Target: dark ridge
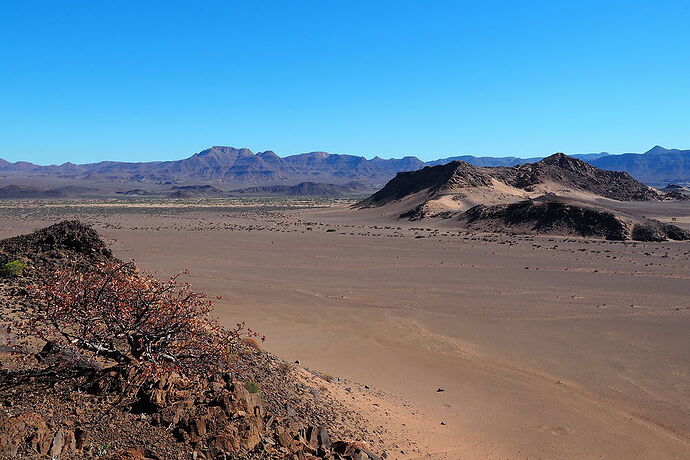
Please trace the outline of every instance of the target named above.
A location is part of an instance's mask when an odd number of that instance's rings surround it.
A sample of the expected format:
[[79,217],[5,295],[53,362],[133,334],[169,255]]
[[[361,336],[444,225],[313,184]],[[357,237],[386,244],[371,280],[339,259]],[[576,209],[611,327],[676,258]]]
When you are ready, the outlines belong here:
[[573,205],[558,201],[537,202],[532,200],[526,200],[516,203],[491,206],[478,205],[471,208],[464,213],[468,226],[472,227],[481,222],[492,221],[500,225],[510,227],[526,227],[530,230],[539,233],[562,233],[590,237],[601,237],[611,240],[627,240],[627,227],[613,213],[586,207]]
[[115,260],[112,252],[94,229],[76,220],[63,221],[29,234],[12,237],[0,241],[0,260],[4,262],[16,259],[27,260],[39,265],[48,265],[59,260],[65,260],[80,262],[87,261],[92,263],[101,260]]
[[354,181],[344,184],[334,184],[311,182],[302,182],[292,186],[288,185],[261,186],[232,190],[229,194],[250,195],[274,195],[297,196],[339,196],[357,193],[367,188],[364,184]]
[[656,200],[660,198],[657,193],[625,172],[603,170],[593,166],[581,160],[567,156],[562,153],[556,153],[536,163],[532,163],[504,169],[507,173],[505,177],[505,182],[519,188],[528,189],[537,184],[550,181],[569,186],[604,197],[621,201],[635,201]]
[[57,198],[91,194],[99,192],[98,188],[79,186],[66,186],[47,189],[43,189],[31,186],[21,185],[8,185],[0,188],[0,198]]
[[207,197],[217,197],[226,195],[224,191],[210,185],[191,185],[189,186],[176,186],[172,187],[170,196],[176,198],[184,198]]
[[578,235],[578,236],[603,238],[611,240],[661,241],[674,240],[681,241],[690,240],[690,232],[673,225],[650,219],[644,219],[638,223],[631,223],[607,210],[574,203],[565,202],[555,198],[544,198],[536,200],[527,200],[515,203],[490,206],[478,205],[471,208],[460,216],[465,219],[468,227],[479,230],[502,231],[509,229],[547,234]]
[[400,172],[381,189],[370,197],[357,203],[353,206],[360,208],[378,206],[385,204],[426,189],[438,190],[442,186],[447,183],[459,166],[463,165],[472,166],[463,162],[453,162],[443,165],[428,167],[415,171],[404,172]]
[[631,234],[633,240],[656,242],[671,240],[682,241],[690,240],[690,232],[682,229],[674,225],[664,223],[651,219],[647,219],[644,224],[634,224]]

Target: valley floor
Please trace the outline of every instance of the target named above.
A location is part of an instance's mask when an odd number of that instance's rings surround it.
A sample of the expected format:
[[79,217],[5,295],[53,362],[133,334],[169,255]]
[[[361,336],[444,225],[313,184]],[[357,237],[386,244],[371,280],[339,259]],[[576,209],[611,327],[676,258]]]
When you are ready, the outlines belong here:
[[[194,287],[223,297],[216,309],[228,326],[242,320],[268,337],[265,348],[280,356],[331,375],[349,379],[345,390],[332,389],[343,401],[365,413],[372,423],[386,427],[389,458],[449,459],[472,458],[689,458],[690,448],[690,243],[641,243],[565,238],[476,234],[419,223],[366,220],[341,204],[321,207],[280,203],[245,206],[217,203],[206,207],[170,205],[100,206],[89,203],[58,203],[51,207],[28,203],[5,203],[0,208],[0,238],[18,234],[70,217],[89,223],[110,240],[116,255],[167,275],[189,267]],[[680,204],[674,214],[679,223],[690,222],[690,205]]]

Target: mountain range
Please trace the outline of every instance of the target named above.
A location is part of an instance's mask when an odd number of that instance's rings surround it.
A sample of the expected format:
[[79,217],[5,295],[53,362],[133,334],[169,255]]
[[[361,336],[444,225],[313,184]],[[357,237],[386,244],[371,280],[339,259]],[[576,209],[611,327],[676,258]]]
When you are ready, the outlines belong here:
[[[211,183],[226,189],[233,187],[292,185],[305,182],[340,184],[356,181],[368,186],[384,184],[399,172],[416,170],[424,167],[444,164],[454,161],[463,161],[476,166],[513,166],[536,162],[542,158],[456,156],[425,162],[411,155],[400,159],[365,158],[360,156],[312,152],[282,157],[271,151],[255,153],[245,148],[215,146],[181,160],[146,162],[122,162],[108,161],[86,164],[67,163],[60,165],[42,166],[23,161],[13,163],[0,159],[0,176],[6,179],[14,178],[51,179],[63,181],[89,181],[149,184],[145,187]],[[667,149],[657,146],[642,154],[629,153],[623,154],[594,153],[572,156],[602,169],[627,172],[640,181],[652,185],[665,185],[669,183],[690,183],[690,150]]]

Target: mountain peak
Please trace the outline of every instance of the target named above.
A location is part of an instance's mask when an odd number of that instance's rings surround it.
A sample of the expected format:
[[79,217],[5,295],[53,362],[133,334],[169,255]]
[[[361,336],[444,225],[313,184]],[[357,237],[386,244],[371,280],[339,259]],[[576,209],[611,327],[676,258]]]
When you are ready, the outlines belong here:
[[263,158],[280,158],[275,152],[271,150],[266,150],[268,151],[258,152],[256,155]]
[[670,152],[671,150],[665,148],[659,145],[656,145],[648,151],[643,154],[660,154]]
[[215,146],[204,150],[195,155],[199,157],[210,156],[216,156],[220,154],[228,155],[229,154],[233,155],[244,154],[253,154],[250,149],[244,148],[237,148],[229,146]]
[[559,152],[542,159],[538,163],[549,165],[572,168],[574,166],[578,166],[587,165],[584,161],[574,158],[564,154],[564,153]]

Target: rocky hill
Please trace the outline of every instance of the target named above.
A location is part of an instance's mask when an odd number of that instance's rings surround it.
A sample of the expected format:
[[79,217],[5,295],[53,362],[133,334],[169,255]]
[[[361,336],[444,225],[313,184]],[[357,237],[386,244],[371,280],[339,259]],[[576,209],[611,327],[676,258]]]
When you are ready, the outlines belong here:
[[30,293],[56,270],[71,270],[80,279],[104,263],[120,264],[96,232],[76,221],[65,221],[29,234],[0,241],[0,265],[6,267],[7,262],[21,262],[22,269],[0,272],[0,421],[0,459],[36,458],[134,460],[231,459],[379,460],[363,419],[331,395],[338,387],[318,374],[261,351],[251,341],[222,344],[233,348],[234,364],[230,367],[201,375],[187,373],[183,370],[150,372],[136,362],[107,363],[98,354],[82,355],[37,336],[23,336],[25,321],[35,321],[39,299]]
[[379,208],[383,214],[416,220],[431,218],[457,219],[458,224],[477,229],[490,229],[545,233],[572,234],[620,239],[687,239],[688,234],[677,228],[646,219],[623,216],[621,212],[606,209],[607,199],[618,202],[635,201],[655,202],[675,197],[655,190],[635,180],[627,173],[603,170],[577,159],[558,153],[537,162],[509,167],[477,167],[466,162],[456,161],[443,165],[427,167],[417,171],[400,173],[375,194],[355,205],[358,208]]
[[660,197],[654,190],[636,180],[625,172],[603,170],[578,159],[570,157],[561,153],[557,153],[538,162],[517,166],[513,168],[501,170],[497,175],[499,179],[512,186],[530,191],[542,184],[553,183],[558,185],[607,198],[622,201],[641,200],[655,200]]
[[639,182],[626,173],[601,170],[580,160],[558,153],[537,162],[511,167],[478,167],[462,161],[456,161],[443,165],[428,167],[415,171],[399,173],[380,190],[357,205],[360,207],[377,206],[425,191],[423,200],[427,201],[439,196],[455,193],[469,195],[480,189],[493,190],[500,194],[526,198],[531,193],[582,193],[621,201],[640,200],[655,200],[661,197],[659,193]]

